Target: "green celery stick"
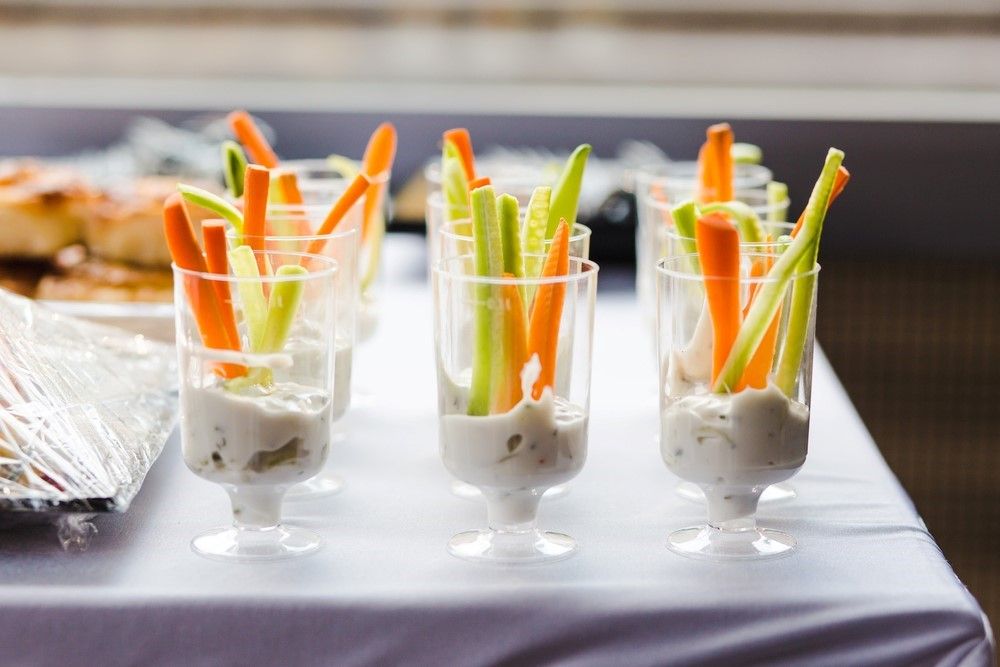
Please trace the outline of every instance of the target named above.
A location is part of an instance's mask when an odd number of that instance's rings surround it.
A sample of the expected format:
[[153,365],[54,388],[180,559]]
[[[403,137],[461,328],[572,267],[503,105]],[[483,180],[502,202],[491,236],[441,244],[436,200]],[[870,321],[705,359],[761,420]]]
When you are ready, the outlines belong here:
[[[767,328],[777,312],[790,282],[805,258],[815,258],[815,252],[821,232],[835,176],[844,156],[841,150],[830,148],[822,172],[814,187],[807,206],[802,227],[799,233],[774,264],[767,275],[770,280],[759,288],[749,311],[741,326],[727,359],[712,388],[715,393],[726,393],[739,382],[749,362],[764,336]],[[804,341],[790,341],[786,332],[785,345],[804,346]],[[804,315],[792,311],[790,318],[801,317],[808,318],[808,306]]]
[[230,262],[234,275],[244,279],[237,282],[237,286],[242,304],[243,315],[246,321],[250,340],[250,349],[254,352],[260,352],[264,333],[267,315],[267,305],[264,294],[258,267],[253,250],[248,245],[242,245],[228,252]]
[[547,186],[539,186],[534,189],[528,204],[525,221],[522,230],[522,253],[535,256],[525,258],[525,276],[534,278],[540,275],[543,267],[545,250],[545,237],[548,221],[552,188]]
[[[267,309],[267,317],[261,344],[261,352],[271,353],[280,351],[285,345],[301,300],[304,287],[303,280],[276,281],[271,287],[271,291]],[[301,277],[308,273],[306,268],[296,264],[280,266],[274,274],[278,277],[294,276]]]
[[[494,354],[494,340],[499,344],[502,340],[501,330],[497,327],[500,310],[493,305],[499,303],[496,286],[485,284],[476,284],[475,345],[473,352],[472,373],[467,414],[474,416],[485,416],[489,414],[492,392],[498,378],[495,373],[502,362],[502,354]],[[503,252],[495,193],[491,185],[475,189],[471,194],[471,209],[473,229],[474,256],[476,275],[483,277],[489,276],[500,277],[503,271]]]
[[[497,211],[501,230],[504,273],[509,273],[518,278],[522,278],[526,275],[520,239],[521,225],[519,206],[516,197],[508,194],[501,194],[497,201]],[[525,285],[520,285],[519,290],[523,302],[526,298]]]
[[441,185],[444,207],[444,218],[446,222],[456,220],[466,219],[470,217],[468,183],[459,151],[451,141],[445,141],[443,147],[441,169]]
[[571,228],[576,222],[580,192],[587,159],[592,149],[589,144],[582,144],[575,149],[568,159],[558,180],[552,192],[547,227],[545,236],[546,240],[553,238],[560,219],[564,219]]
[[337,172],[345,179],[349,181],[354,179],[360,172],[360,166],[358,162],[342,155],[335,154],[331,154],[326,160],[328,167]]
[[700,263],[697,256],[697,248],[695,240],[695,231],[697,220],[700,215],[698,208],[693,200],[685,200],[673,208],[671,212],[684,254],[689,255],[696,273],[700,273]]
[[225,180],[228,191],[234,199],[243,196],[245,171],[247,166],[247,159],[241,146],[233,140],[225,140],[222,145],[222,154]]
[[761,164],[763,159],[762,151],[760,147],[749,143],[741,143],[737,142],[732,144],[730,151],[734,163],[745,164]]
[[177,188],[185,200],[214,212],[231,224],[237,233],[242,234],[243,228],[243,216],[233,205],[210,192],[194,186],[178,183]]
[[766,192],[768,209],[767,222],[783,222],[782,216],[778,215],[777,207],[782,203],[787,201],[789,196],[787,184],[781,182],[771,181],[766,185]]
[[702,204],[701,213],[707,213],[719,211],[729,214],[731,218],[735,219],[742,243],[762,243],[766,242],[766,236],[760,220],[751,207],[743,202],[732,201],[727,202]]

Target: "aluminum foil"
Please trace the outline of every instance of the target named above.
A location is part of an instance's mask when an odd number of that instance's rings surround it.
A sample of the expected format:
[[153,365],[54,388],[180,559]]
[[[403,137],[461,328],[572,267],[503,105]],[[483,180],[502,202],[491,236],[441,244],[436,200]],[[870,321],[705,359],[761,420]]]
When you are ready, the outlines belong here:
[[173,348],[115,328],[60,315],[28,299],[0,290],[0,527],[23,524],[36,519],[55,521],[65,547],[93,531],[84,519],[85,515],[126,510],[164,445],[176,418],[176,363]]

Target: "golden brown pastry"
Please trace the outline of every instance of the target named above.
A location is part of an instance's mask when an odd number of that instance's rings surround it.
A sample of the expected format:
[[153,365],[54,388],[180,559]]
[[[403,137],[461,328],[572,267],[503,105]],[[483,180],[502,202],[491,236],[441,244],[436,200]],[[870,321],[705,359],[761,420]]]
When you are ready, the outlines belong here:
[[39,299],[108,302],[171,302],[173,297],[172,276],[170,269],[131,266],[123,263],[106,261],[94,258],[86,258],[86,251],[78,246],[62,251],[56,259],[56,269],[40,281],[35,296]]
[[30,161],[8,161],[0,165],[0,256],[30,259],[42,259],[50,257],[63,247],[77,242],[81,239],[83,226],[94,200],[94,194],[78,174],[69,168],[44,166]]

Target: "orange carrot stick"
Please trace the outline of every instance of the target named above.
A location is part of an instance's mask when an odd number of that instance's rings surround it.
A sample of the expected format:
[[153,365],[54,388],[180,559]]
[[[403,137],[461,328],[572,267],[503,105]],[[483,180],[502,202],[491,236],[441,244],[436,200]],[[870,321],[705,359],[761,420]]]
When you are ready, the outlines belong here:
[[483,176],[485,177],[479,177],[469,182],[469,186],[468,188],[470,192],[475,189],[481,187],[488,185],[491,185],[491,178]]
[[240,143],[246,148],[252,161],[269,169],[277,167],[279,163],[278,158],[268,142],[249,114],[243,110],[238,110],[230,113],[227,118],[230,127]]
[[[696,242],[704,278],[705,292],[712,323],[713,341],[713,359],[711,380],[713,384],[726,361],[741,324],[739,272],[740,267],[739,252],[739,233],[726,217],[718,213],[711,213],[698,219],[696,226]],[[740,387],[730,387],[729,391],[738,391]]]
[[[528,358],[527,330],[524,306],[518,286],[513,284],[503,284],[501,288],[501,301],[503,309],[504,332],[503,351],[504,358],[503,375],[491,409],[491,414],[501,414],[507,412],[521,401],[523,396],[521,382],[521,373]],[[503,278],[514,278],[512,273],[504,273]]]
[[[333,205],[317,231],[315,236],[323,236],[331,234],[347,213],[354,205],[371,187],[371,183],[364,173],[359,173],[344,192]],[[306,253],[313,254],[321,254],[327,239],[316,238],[306,247]]]
[[470,134],[466,128],[456,128],[443,132],[443,140],[450,141],[458,150],[462,160],[463,167],[467,181],[473,181],[476,177],[475,161],[471,138]]
[[[761,342],[748,364],[741,379],[740,386],[748,386],[758,389],[766,388],[767,378],[773,364],[779,325],[780,325],[782,309],[780,307],[769,325]],[[774,258],[769,258],[764,262],[755,261],[751,268],[751,275],[758,277],[767,274],[774,262]],[[750,294],[744,312],[744,318],[752,304],[759,285],[751,285]]]
[[[545,388],[554,386],[557,358],[558,336],[566,289],[566,283],[561,281],[539,285],[536,292],[530,318],[527,356],[537,355],[541,366],[539,375],[532,389],[532,395],[535,400],[540,399]],[[561,219],[557,228],[543,266],[541,277],[545,278],[568,275],[569,266],[569,227],[565,219]]]
[[[175,192],[166,199],[163,210],[164,231],[169,251],[175,264],[180,268],[202,273],[207,272],[207,262],[202,254],[180,195]],[[204,345],[209,348],[235,350],[240,350],[239,341],[231,340],[221,319],[219,303],[211,281],[195,276],[185,276],[185,289]],[[236,364],[217,364],[214,371],[226,378],[236,377],[245,374],[245,368]]]
[[364,202],[363,213],[362,240],[369,238],[381,209],[382,200],[387,180],[394,161],[397,143],[397,134],[393,123],[386,122],[377,127],[369,139],[362,161],[362,171],[372,182],[372,186],[368,191]]
[[[835,177],[827,207],[828,209],[836,199],[843,191],[850,179],[850,173],[845,167],[840,166]],[[790,234],[793,238],[797,235],[803,224],[805,212],[803,211]]]
[[243,242],[255,251],[260,275],[268,275],[266,257],[258,251],[265,251],[265,229],[267,204],[270,180],[270,174],[267,168],[257,165],[248,165],[245,173]]
[[[209,272],[221,275],[229,275],[225,221],[220,219],[203,220],[202,231],[207,269]],[[220,316],[230,342],[236,342],[240,341],[233,308],[229,286],[222,281],[212,281],[216,292]]]
[[733,132],[728,123],[720,123],[709,127],[707,131],[708,143],[708,149],[713,167],[715,184],[714,201],[720,201],[724,202],[733,200],[733,162],[731,153],[734,136]]
[[303,198],[299,188],[296,173],[292,171],[281,171],[278,176],[278,184],[282,194],[285,204],[294,205],[301,205],[303,202]]

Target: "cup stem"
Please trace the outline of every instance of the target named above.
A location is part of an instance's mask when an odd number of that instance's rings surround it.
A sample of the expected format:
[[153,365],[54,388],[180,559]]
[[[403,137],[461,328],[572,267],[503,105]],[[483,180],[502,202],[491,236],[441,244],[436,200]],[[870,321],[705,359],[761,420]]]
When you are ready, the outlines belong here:
[[279,525],[281,517],[281,506],[287,487],[283,486],[243,486],[227,485],[226,489],[231,501],[234,527],[241,529],[264,530],[274,528]]
[[702,486],[708,505],[708,525],[719,530],[733,533],[755,531],[757,527],[756,522],[756,512],[760,496],[765,487],[739,487],[717,486]]
[[487,505],[488,523],[491,530],[501,533],[527,533],[535,530],[538,507],[542,496],[542,491],[525,489],[514,491],[485,488],[483,494]]

